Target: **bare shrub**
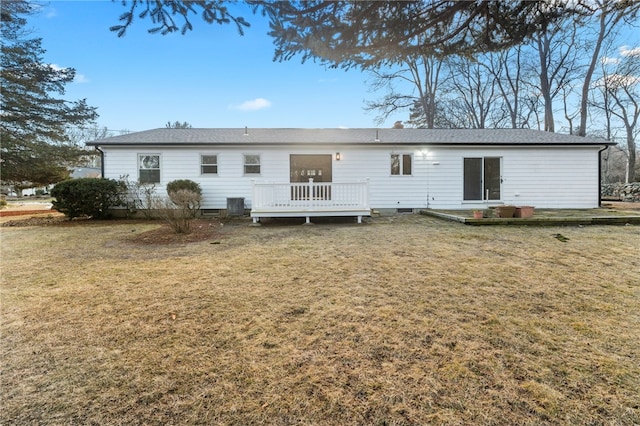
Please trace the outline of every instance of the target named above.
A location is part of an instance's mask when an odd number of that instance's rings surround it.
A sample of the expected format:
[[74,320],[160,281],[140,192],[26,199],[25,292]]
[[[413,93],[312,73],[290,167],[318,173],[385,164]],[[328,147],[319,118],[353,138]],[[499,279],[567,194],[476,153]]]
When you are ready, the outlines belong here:
[[184,215],[192,218],[196,217],[200,208],[202,197],[200,193],[187,189],[181,189],[168,192],[169,198],[178,208],[184,212]]
[[160,198],[155,199],[153,208],[162,219],[166,221],[176,233],[191,233],[191,223],[196,217],[199,211],[202,196],[195,192],[188,190],[181,189],[169,193],[169,198],[160,199]]
[[126,185],[126,192],[123,197],[126,200],[125,205],[128,214],[135,215],[139,210],[143,214],[145,218],[150,219],[154,218],[153,209],[159,198],[156,193],[156,188],[155,184],[141,183],[129,180],[129,175],[124,175],[119,178]]

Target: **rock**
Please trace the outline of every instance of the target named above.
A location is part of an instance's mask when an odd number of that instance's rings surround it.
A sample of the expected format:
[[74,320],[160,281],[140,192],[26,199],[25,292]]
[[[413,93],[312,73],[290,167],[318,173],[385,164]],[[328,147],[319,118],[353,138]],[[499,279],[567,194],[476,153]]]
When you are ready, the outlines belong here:
[[626,184],[622,183],[604,184],[602,186],[601,196],[606,199],[613,199],[625,202],[640,202],[640,182],[635,182]]

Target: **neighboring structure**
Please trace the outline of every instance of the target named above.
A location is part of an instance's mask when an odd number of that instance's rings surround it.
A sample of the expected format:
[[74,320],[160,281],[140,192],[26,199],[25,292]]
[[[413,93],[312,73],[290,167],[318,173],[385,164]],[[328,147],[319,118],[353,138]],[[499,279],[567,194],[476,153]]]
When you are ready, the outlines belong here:
[[271,216],[366,215],[370,208],[382,211],[401,212],[427,208],[442,209],[473,209],[502,204],[530,205],[542,208],[594,208],[599,206],[599,154],[609,143],[588,138],[523,129],[471,130],[426,129],[172,129],[162,128],[98,140],[88,144],[103,153],[103,176],[115,180],[125,175],[143,182],[155,184],[162,192],[168,182],[177,179],[190,179],[199,183],[203,190],[202,208],[205,212],[226,209],[228,198],[243,198],[254,218]]
[[71,179],[84,178],[97,178],[101,177],[101,167],[78,167],[73,169],[70,175]]

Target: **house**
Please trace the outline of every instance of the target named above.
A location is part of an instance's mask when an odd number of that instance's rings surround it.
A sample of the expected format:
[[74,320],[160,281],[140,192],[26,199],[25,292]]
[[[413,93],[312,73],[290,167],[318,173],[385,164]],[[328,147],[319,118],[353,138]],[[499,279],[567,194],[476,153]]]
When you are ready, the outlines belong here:
[[358,216],[368,215],[371,208],[383,212],[408,212],[420,209],[474,209],[503,204],[530,205],[542,208],[594,208],[599,206],[600,153],[609,143],[588,138],[524,129],[453,130],[449,129],[305,129],[248,128],[175,129],[161,128],[97,140],[87,144],[95,147],[103,156],[103,177],[115,179],[128,175],[142,183],[155,184],[161,192],[171,180],[190,179],[199,183],[203,190],[202,208],[205,213],[227,209],[228,199],[242,199],[254,218],[273,216]]

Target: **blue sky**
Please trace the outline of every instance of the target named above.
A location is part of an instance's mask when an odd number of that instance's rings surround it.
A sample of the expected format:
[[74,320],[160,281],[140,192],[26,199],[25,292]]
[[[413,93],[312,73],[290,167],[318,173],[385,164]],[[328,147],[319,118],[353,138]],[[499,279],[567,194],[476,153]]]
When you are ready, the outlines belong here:
[[[185,35],[173,34],[164,36],[146,32],[152,25],[150,21],[137,20],[124,38],[118,38],[108,27],[118,24],[118,17],[126,10],[119,1],[52,1],[43,5],[41,12],[29,18],[29,25],[37,37],[41,37],[46,50],[45,61],[60,67],[71,67],[77,70],[76,81],[67,86],[65,100],[87,99],[88,104],[98,108],[100,126],[115,130],[138,131],[165,126],[168,121],[187,121],[194,127],[307,127],[311,128],[362,127],[375,127],[376,113],[364,111],[365,100],[372,100],[381,96],[369,91],[366,74],[354,69],[349,71],[329,69],[313,62],[301,63],[299,57],[284,63],[272,62],[274,47],[269,36],[267,19],[253,13],[242,4],[237,12],[251,23],[244,36],[239,35],[234,25],[207,24],[198,17],[193,16],[194,30]],[[404,114],[389,118],[381,127],[391,127],[394,121],[407,119]]]

